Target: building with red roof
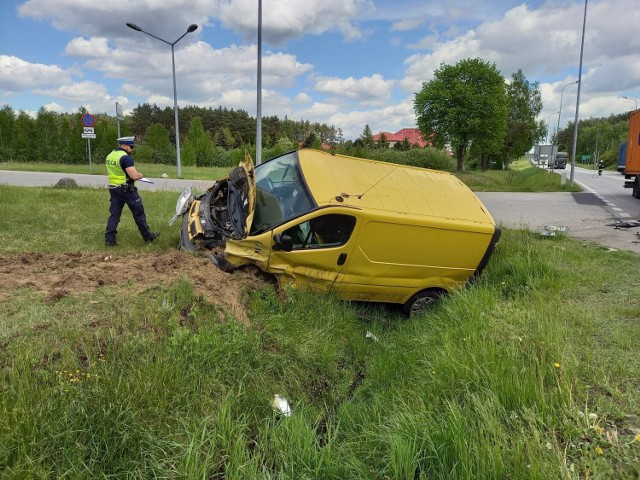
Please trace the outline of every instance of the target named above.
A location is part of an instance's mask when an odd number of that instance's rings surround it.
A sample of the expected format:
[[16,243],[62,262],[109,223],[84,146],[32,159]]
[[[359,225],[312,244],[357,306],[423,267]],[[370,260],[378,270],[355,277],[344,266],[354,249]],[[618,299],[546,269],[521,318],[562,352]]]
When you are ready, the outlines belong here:
[[421,131],[417,128],[404,128],[395,133],[387,132],[381,132],[372,136],[375,142],[379,141],[382,134],[384,133],[386,139],[389,143],[389,147],[393,148],[396,143],[403,142],[406,138],[411,146],[417,145],[418,147],[423,148],[427,146],[431,146],[431,142],[425,141],[422,136]]

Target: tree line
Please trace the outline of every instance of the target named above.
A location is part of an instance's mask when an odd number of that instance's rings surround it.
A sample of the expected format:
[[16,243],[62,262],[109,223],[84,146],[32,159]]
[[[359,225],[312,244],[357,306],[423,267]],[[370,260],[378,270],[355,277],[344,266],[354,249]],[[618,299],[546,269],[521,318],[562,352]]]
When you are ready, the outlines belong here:
[[[88,111],[82,106],[74,113],[56,113],[41,107],[34,118],[23,110],[16,112],[10,105],[4,105],[0,110],[0,160],[16,162],[39,162],[81,164],[87,161],[88,142],[80,136],[83,131],[82,115]],[[187,106],[179,110],[181,153],[185,158],[185,165],[218,166],[232,165],[238,155],[231,155],[236,150],[249,150],[255,152],[256,120],[243,110],[234,110],[221,107],[216,109],[194,106]],[[162,108],[144,103],[139,105],[120,122],[120,136],[134,135],[139,143],[136,155],[141,161],[168,164],[175,163],[176,155],[174,115],[173,108]],[[303,142],[310,146],[335,145],[343,141],[341,129],[324,124],[269,116],[262,119],[262,141],[265,156],[271,154],[270,150],[293,149]],[[92,157],[103,158],[117,145],[118,129],[115,117],[104,113],[94,114],[96,139],[91,140]]]
[[[578,122],[578,133],[576,149],[576,161],[580,162],[584,156],[591,157],[583,163],[592,163],[601,159],[606,167],[617,164],[620,146],[623,142],[627,141],[629,122],[629,112],[606,117],[585,119]],[[572,145],[575,122],[568,122],[566,127],[552,136],[552,141],[557,144],[560,151],[570,151]]]

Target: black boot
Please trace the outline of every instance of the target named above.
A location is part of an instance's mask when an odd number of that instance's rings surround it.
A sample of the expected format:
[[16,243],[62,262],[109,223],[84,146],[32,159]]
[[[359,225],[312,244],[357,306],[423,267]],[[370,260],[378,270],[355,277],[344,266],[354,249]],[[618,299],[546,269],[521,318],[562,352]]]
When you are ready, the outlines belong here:
[[151,232],[149,236],[145,241],[146,243],[150,244],[154,242],[160,235],[160,232]]

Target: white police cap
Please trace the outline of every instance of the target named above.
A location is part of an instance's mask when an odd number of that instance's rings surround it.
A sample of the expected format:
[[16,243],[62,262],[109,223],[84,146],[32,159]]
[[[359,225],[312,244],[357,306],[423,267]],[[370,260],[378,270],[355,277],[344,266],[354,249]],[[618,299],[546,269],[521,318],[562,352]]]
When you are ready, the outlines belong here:
[[117,140],[120,145],[127,145],[134,146],[136,145],[134,136],[129,136],[125,137],[121,137]]

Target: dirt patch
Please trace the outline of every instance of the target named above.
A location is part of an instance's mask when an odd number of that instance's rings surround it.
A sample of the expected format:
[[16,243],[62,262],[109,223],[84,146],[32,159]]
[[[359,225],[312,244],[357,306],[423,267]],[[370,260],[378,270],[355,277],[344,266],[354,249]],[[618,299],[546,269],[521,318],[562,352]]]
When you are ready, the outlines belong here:
[[260,288],[267,285],[265,277],[253,271],[239,270],[232,273],[223,272],[213,265],[207,257],[196,256],[177,251],[150,254],[82,253],[29,254],[0,256],[0,301],[8,299],[17,288],[28,288],[45,294],[47,301],[53,302],[70,295],[90,293],[101,287],[126,285],[129,293],[140,293],[154,286],[168,284],[184,275],[193,282],[196,293],[231,313],[243,323],[249,322],[247,312],[242,302],[242,293]]

